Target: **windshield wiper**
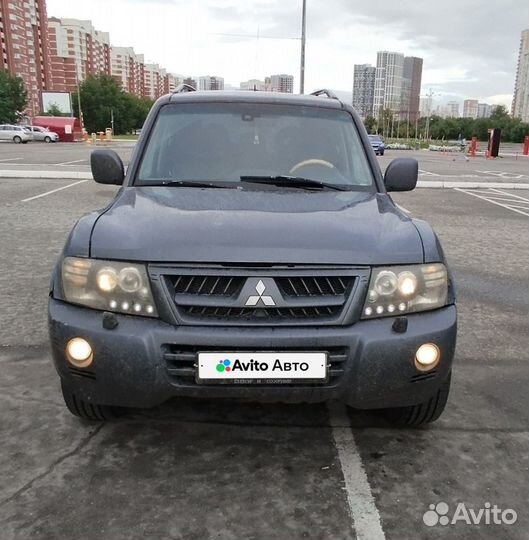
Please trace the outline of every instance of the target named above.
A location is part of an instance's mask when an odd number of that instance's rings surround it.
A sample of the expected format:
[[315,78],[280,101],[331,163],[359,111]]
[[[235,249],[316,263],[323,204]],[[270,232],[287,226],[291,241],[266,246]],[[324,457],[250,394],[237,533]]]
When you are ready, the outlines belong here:
[[327,183],[302,177],[283,175],[268,176],[241,176],[240,178],[241,182],[248,183],[268,184],[272,185],[311,189],[318,189],[322,190],[326,189],[340,191],[349,191],[349,188],[340,185]]
[[235,188],[237,185],[237,183],[229,183],[233,185],[228,185],[227,183],[213,182],[196,181],[188,180],[163,180],[163,181],[143,183],[141,187],[151,186],[149,187],[157,186],[155,187],[164,186],[188,187],[203,188]]

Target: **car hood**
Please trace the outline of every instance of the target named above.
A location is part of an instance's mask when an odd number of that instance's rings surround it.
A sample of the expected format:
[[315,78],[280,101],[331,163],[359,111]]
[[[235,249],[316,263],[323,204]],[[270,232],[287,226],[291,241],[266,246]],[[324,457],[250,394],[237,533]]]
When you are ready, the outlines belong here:
[[334,264],[374,265],[424,262],[421,238],[412,221],[398,210],[387,195],[361,192],[311,192],[289,189],[207,189],[176,187],[128,187],[121,190],[113,203],[98,219],[92,231],[90,255],[95,258],[158,262],[196,262]]

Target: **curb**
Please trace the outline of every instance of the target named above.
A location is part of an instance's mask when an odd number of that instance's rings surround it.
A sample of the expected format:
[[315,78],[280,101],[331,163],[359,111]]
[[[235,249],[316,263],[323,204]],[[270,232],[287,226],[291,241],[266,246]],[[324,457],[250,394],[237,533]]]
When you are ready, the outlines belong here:
[[[425,180],[420,180],[416,183],[418,188],[443,189],[463,188],[472,189],[482,189],[486,188],[505,189],[529,189],[529,183],[495,182],[479,182],[469,181],[465,182],[449,181]],[[90,172],[68,171],[40,171],[0,170],[0,178],[51,179],[86,180],[92,180],[92,175]]]
[[92,179],[92,175],[90,172],[70,171],[39,171],[33,170],[29,171],[15,170],[0,170],[0,178],[14,178],[37,179]]
[[420,180],[416,183],[418,188],[449,189],[459,188],[476,189],[484,189],[488,188],[501,189],[529,189],[529,184],[525,183],[499,182],[479,182],[469,181],[465,182],[449,181],[430,181]]

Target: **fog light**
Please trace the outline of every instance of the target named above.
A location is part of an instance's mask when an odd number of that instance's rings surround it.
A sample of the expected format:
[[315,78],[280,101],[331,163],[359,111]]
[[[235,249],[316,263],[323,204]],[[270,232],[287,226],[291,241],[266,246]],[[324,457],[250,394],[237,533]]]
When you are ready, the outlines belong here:
[[69,341],[66,347],[66,355],[69,362],[75,366],[81,368],[89,367],[93,360],[93,352],[89,343],[83,338],[76,337]]
[[415,364],[416,368],[422,371],[428,371],[434,368],[438,363],[440,359],[440,350],[435,344],[431,343],[427,343],[420,346],[416,353]]

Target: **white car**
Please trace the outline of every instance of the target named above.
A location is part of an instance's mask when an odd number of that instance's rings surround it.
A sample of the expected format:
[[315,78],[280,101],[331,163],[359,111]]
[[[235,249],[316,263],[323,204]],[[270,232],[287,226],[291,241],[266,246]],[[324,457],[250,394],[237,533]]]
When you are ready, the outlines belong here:
[[0,140],[4,140],[11,141],[15,143],[26,143],[33,140],[33,134],[25,129],[24,127],[7,124],[2,124],[4,125],[0,125]]
[[42,141],[48,143],[55,142],[59,142],[59,135],[55,132],[51,131],[47,128],[42,127],[38,126],[26,126],[25,129],[32,133],[34,141]]

